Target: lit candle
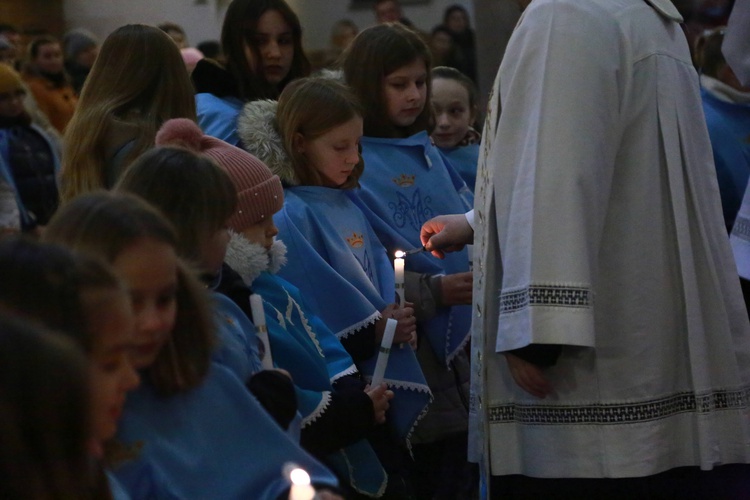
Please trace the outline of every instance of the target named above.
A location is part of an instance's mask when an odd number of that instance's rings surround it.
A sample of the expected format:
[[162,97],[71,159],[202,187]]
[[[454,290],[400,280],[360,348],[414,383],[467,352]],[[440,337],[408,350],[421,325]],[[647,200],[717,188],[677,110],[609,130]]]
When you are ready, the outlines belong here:
[[405,262],[404,257],[405,256],[404,252],[399,250],[395,252],[394,266],[395,274],[395,282],[396,294],[399,306],[403,307],[405,304],[405,295],[404,272],[404,266]]
[[315,497],[315,490],[311,483],[309,474],[303,469],[292,463],[286,463],[283,468],[283,473],[291,483],[290,491],[288,499],[291,500],[313,500]]
[[274,369],[268,336],[264,310],[263,306],[262,297],[258,294],[250,294],[250,303],[253,322],[255,326],[257,336],[262,342],[264,349],[261,358],[262,367],[267,370]]
[[397,324],[397,321],[388,317],[386,325],[374,371],[371,380],[371,387],[378,387],[383,381],[396,328]]

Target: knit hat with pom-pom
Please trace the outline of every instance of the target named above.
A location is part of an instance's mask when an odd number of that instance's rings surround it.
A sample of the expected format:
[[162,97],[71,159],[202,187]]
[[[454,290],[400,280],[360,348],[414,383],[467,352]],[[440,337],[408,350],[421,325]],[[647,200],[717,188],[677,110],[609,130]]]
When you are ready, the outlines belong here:
[[236,212],[232,215],[229,221],[230,228],[239,233],[252,226],[268,219],[281,209],[283,202],[283,189],[278,176],[273,174],[264,163],[245,151],[216,138],[204,134],[194,121],[180,118],[169,120],[163,124],[156,136],[156,144],[160,146],[178,145],[204,155],[211,159],[228,173],[236,189],[238,201]]

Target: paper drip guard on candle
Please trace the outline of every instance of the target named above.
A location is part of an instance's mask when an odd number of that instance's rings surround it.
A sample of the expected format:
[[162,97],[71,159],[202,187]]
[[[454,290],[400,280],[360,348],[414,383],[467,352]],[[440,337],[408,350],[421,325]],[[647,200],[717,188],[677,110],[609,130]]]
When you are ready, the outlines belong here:
[[250,303],[253,323],[254,323],[257,337],[261,340],[264,350],[261,357],[262,368],[266,370],[274,369],[267,329],[262,299],[261,295],[257,294],[250,294]]
[[379,385],[383,382],[386,369],[395,332],[398,322],[392,318],[388,318],[382,340],[371,381],[371,387],[375,387]]

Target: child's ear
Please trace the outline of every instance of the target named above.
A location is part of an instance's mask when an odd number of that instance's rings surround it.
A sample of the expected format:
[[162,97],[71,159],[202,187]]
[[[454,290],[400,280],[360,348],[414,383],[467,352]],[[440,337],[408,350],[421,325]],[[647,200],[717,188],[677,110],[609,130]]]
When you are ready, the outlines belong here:
[[295,132],[293,139],[293,147],[295,152],[300,153],[304,153],[305,149],[305,139],[303,135],[299,132]]

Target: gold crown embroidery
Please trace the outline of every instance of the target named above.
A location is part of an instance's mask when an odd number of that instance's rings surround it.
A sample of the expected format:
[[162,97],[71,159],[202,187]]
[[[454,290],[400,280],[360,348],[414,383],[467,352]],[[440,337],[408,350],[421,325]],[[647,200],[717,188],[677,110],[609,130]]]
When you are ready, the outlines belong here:
[[346,240],[351,247],[354,248],[359,248],[363,246],[364,244],[364,238],[362,234],[358,234],[355,232],[351,236],[346,238]]
[[401,187],[408,187],[414,185],[415,181],[415,175],[411,175],[401,174],[400,176],[392,179],[394,183]]

